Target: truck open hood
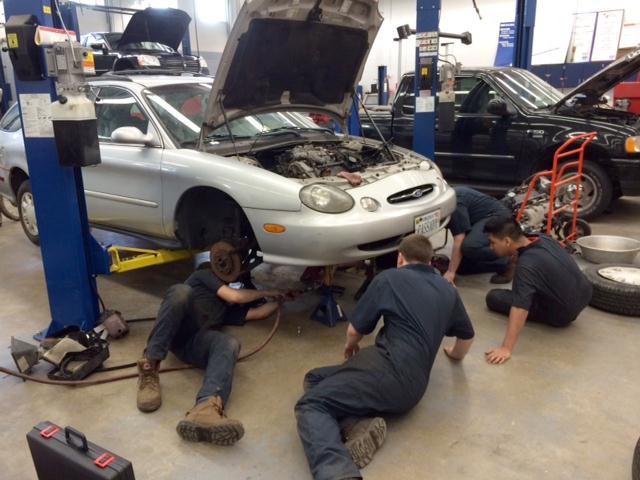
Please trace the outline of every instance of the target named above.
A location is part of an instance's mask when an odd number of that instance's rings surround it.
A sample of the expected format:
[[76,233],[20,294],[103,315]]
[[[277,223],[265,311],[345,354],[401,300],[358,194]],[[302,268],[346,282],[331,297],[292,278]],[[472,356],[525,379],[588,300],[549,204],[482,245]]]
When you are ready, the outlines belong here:
[[230,121],[250,114],[281,110],[288,110],[325,112],[344,121],[349,114],[352,102],[352,94],[362,74],[365,62],[383,19],[379,13],[377,0],[249,0],[243,5],[226,44],[215,78],[207,108],[203,136],[225,123],[225,116]]
[[583,95],[587,98],[581,103],[588,105],[597,105],[604,94],[625,79],[640,69],[640,48],[624,56],[613,62],[585,81],[572,90],[555,105],[556,108],[563,106],[567,101],[579,94]]
[[188,28],[191,18],[187,13],[181,10],[170,8],[146,8],[145,10],[139,11],[134,14],[127,25],[118,44],[118,48],[128,44],[140,42],[156,42],[170,47],[176,50],[179,46]]

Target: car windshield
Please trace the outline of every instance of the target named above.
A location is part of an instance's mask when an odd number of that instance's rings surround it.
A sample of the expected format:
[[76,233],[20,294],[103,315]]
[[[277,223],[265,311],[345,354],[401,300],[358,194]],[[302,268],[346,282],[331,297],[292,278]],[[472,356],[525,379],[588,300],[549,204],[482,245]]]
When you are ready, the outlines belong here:
[[104,33],[103,35],[111,47],[112,49],[116,49],[121,38],[123,34],[121,33]]
[[[145,94],[150,106],[164,126],[166,130],[181,147],[188,147],[195,146],[199,138],[201,126],[204,121],[211,85],[206,83],[188,83],[167,85],[148,89]],[[266,113],[251,115],[229,122],[229,127],[235,139],[251,139],[259,135],[268,138],[269,136],[290,134],[299,136],[301,131],[315,131],[319,132],[328,131],[323,123],[310,113],[284,112]],[[213,131],[208,138],[210,142],[225,142],[230,140],[229,129],[225,125]]]
[[172,53],[176,52],[172,48],[166,45],[156,42],[151,42],[146,41],[140,42],[129,43],[122,45],[118,46],[119,50],[124,51],[140,50]]
[[563,98],[563,94],[549,84],[530,72],[518,69],[497,71],[494,76],[499,85],[506,91],[508,95],[522,107],[528,110],[535,110],[553,106]]

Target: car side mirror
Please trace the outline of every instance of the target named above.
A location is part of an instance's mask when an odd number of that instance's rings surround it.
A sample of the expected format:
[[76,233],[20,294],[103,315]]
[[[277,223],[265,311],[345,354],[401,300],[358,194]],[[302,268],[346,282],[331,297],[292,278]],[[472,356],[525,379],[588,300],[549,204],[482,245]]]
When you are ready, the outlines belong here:
[[153,136],[150,134],[143,134],[138,128],[129,126],[121,127],[114,130],[111,135],[111,139],[114,143],[153,146],[154,140]]
[[487,107],[487,112],[490,114],[505,117],[511,116],[515,113],[505,100],[500,98],[495,98],[490,100]]

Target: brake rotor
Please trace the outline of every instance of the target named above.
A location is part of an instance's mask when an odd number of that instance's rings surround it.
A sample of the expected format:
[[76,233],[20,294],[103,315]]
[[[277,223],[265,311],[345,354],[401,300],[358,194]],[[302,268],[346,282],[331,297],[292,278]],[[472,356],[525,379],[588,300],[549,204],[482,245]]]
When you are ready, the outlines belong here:
[[242,273],[242,260],[236,249],[230,243],[223,241],[219,241],[212,246],[210,250],[210,261],[212,270],[216,276],[225,282],[230,283],[236,281]]

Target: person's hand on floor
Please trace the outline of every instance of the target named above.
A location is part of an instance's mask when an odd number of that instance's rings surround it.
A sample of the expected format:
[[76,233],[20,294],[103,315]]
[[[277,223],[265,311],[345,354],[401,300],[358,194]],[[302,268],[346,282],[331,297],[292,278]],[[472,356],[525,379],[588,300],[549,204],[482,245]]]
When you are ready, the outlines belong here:
[[451,285],[455,287],[456,286],[455,283],[454,284],[456,274],[455,273],[450,271],[446,271],[443,276],[444,279],[448,281]]
[[344,354],[345,360],[349,359],[356,354],[357,354],[360,349],[359,344],[357,343],[352,344],[348,341],[345,346]]
[[501,346],[485,352],[485,358],[488,363],[493,364],[503,364],[511,358],[511,352],[508,348]]

